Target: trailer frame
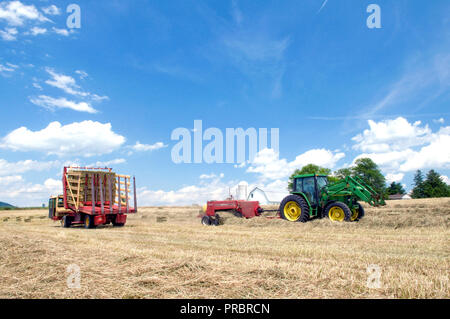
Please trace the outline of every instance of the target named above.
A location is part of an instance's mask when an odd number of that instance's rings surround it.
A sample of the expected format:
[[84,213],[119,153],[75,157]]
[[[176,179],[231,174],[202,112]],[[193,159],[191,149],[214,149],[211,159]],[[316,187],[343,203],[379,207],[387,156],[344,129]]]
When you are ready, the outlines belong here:
[[[137,206],[136,185],[135,177],[132,177],[133,183],[133,207],[129,205],[130,197],[131,176],[114,174],[114,181],[117,186],[117,192],[113,193],[111,174],[103,174],[104,172],[109,173],[113,173],[112,168],[71,167],[64,167],[62,179],[63,187],[63,195],[51,198],[50,201],[63,198],[63,205],[49,205],[49,217],[55,221],[61,221],[64,227],[70,227],[71,225],[84,224],[86,228],[93,228],[97,226],[111,223],[115,226],[125,226],[128,214],[134,214],[138,212]],[[85,187],[90,182],[91,200],[88,200],[86,193],[84,195],[84,200],[80,200],[81,175],[85,178]],[[73,180],[69,181],[68,174],[68,170],[75,170],[80,173],[80,177],[76,189],[72,186]],[[121,189],[121,185],[124,185],[124,190]]]

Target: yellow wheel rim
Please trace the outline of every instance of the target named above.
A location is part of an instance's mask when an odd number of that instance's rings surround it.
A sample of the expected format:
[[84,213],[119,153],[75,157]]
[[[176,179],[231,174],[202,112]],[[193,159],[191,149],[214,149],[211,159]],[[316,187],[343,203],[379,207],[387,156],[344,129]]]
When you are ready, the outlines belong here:
[[340,222],[344,221],[345,217],[345,214],[343,209],[337,206],[333,206],[329,211],[329,217],[332,221],[336,221]]
[[301,207],[294,201],[289,201],[284,207],[284,215],[288,221],[296,221],[300,218],[301,214]]
[[90,218],[88,217],[86,217],[86,221],[84,222],[87,224],[85,225],[89,227],[90,225],[89,226],[90,222]]
[[352,212],[351,221],[354,221],[358,218],[359,214],[359,209],[354,209]]

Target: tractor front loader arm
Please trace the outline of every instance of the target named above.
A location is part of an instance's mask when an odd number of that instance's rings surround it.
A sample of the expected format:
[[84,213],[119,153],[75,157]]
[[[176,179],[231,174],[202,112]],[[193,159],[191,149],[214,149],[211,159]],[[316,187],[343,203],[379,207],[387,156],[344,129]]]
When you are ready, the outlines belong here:
[[329,198],[333,198],[341,196],[352,196],[356,197],[360,200],[366,202],[372,206],[381,206],[386,205],[381,195],[377,194],[368,184],[358,177],[351,177],[349,176],[331,185],[326,186],[324,190],[326,195],[325,196]]

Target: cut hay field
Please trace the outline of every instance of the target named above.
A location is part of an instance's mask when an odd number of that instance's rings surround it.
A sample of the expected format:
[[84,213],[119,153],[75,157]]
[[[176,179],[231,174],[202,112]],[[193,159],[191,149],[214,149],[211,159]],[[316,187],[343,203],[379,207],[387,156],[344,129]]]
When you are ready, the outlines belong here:
[[[63,229],[59,225],[45,218],[46,210],[0,211],[0,298],[449,298],[450,240],[450,198],[421,200],[392,201],[382,208],[366,208],[366,217],[358,223],[332,223],[328,220],[314,220],[305,224],[259,218],[248,220],[229,218],[221,227],[206,227],[201,225],[198,216],[199,207],[143,207],[138,214],[129,218],[127,226],[123,228],[102,227],[94,230],[79,228]],[[77,264],[81,270],[81,288],[67,289],[67,266]],[[368,265],[378,265],[381,288],[367,288],[368,277],[375,276],[367,272]]]

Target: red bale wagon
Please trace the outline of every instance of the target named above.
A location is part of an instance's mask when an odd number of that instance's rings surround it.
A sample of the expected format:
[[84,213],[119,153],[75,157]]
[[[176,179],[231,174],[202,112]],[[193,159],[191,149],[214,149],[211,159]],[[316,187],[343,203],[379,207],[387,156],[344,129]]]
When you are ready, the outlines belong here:
[[[113,226],[120,227],[125,225],[128,214],[137,213],[137,204],[135,179],[133,176],[133,195],[131,198],[131,177],[129,176],[116,174],[109,168],[64,167],[62,180],[63,188],[63,195],[50,198],[49,205],[49,217],[55,221],[60,220],[63,227],[67,228],[73,225],[84,225],[85,228],[94,228],[99,225],[113,224]],[[134,204],[132,208],[129,203],[132,197]]]

